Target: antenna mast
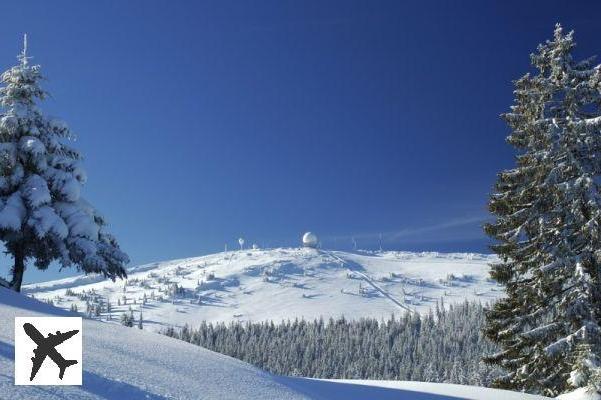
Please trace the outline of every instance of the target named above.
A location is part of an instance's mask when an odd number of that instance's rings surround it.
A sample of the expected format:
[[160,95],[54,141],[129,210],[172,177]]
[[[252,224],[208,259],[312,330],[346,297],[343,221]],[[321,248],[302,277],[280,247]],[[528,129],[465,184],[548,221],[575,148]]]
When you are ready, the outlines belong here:
[[27,66],[28,64],[28,60],[33,57],[28,57],[27,54],[28,43],[27,40],[27,33],[25,33],[23,37],[23,48],[21,53],[17,58],[21,61],[21,65],[23,66]]

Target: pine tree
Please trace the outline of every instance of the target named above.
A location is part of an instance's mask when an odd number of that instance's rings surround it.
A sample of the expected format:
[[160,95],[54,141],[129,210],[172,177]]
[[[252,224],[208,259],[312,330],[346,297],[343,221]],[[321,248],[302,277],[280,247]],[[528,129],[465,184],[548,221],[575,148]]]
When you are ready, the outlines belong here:
[[42,76],[38,65],[29,65],[25,42],[24,51],[18,56],[19,63],[1,75],[0,104],[3,110],[0,116],[0,239],[14,260],[11,282],[0,280],[1,285],[20,291],[26,265],[29,260],[39,269],[45,269],[55,260],[64,267],[74,266],[87,273],[99,273],[112,279],[126,276],[124,266],[128,261],[127,255],[121,251],[115,239],[105,231],[105,220],[95,209],[80,196],[80,190],[87,177],[82,167],[80,154],[65,143],[74,136],[63,122],[45,116],[36,105],[48,95],[39,85]]
[[405,315],[401,318],[382,321],[371,319],[348,320],[341,318],[337,320],[331,319],[326,323],[321,319],[310,322],[304,320],[286,321],[276,324],[272,322],[234,322],[229,324],[201,322],[197,330],[186,325],[180,329],[167,328],[164,334],[243,360],[275,374],[331,379],[341,378],[411,380],[488,385],[499,370],[479,362],[482,354],[493,352],[496,346],[482,336],[481,330],[484,320],[484,308],[478,303],[466,302],[445,313],[445,319],[435,319],[433,314],[421,316]]
[[133,327],[133,324],[134,320],[132,316],[127,314],[128,313],[122,313],[120,319],[122,325],[129,327]]
[[530,59],[538,73],[532,77],[529,73],[515,82],[515,102],[509,113],[502,115],[512,130],[507,141],[518,150],[517,167],[501,172],[489,202],[489,208],[497,220],[484,228],[496,242],[492,247],[501,260],[491,267],[491,276],[506,287],[507,297],[497,302],[487,313],[486,336],[501,346],[501,352],[485,358],[487,362],[503,367],[508,373],[494,382],[497,387],[537,392],[553,396],[577,387],[595,385],[594,379],[601,355],[601,330],[598,323],[601,317],[601,252],[601,198],[598,185],[601,169],[600,68],[592,66],[592,59],[579,62],[572,61],[571,53],[575,45],[572,32],[565,35],[558,24],[553,39],[540,46]]

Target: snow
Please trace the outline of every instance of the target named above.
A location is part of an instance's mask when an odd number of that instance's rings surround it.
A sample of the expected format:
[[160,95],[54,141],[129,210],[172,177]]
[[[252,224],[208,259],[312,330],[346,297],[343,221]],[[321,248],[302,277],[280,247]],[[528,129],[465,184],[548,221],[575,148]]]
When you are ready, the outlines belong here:
[[289,385],[297,388],[317,399],[367,399],[390,400],[452,400],[467,399],[490,400],[537,400],[550,399],[546,397],[502,390],[461,385],[402,381],[347,380],[324,380],[301,378],[283,378]]
[[67,316],[67,312],[0,288],[0,321],[6,322],[0,325],[0,392],[2,398],[19,399],[166,399],[265,399],[302,399],[307,397],[278,382],[270,375],[240,361],[176,340],[157,334],[84,319],[83,324],[83,338],[84,344],[83,365],[84,371],[83,386],[48,386],[42,387],[13,385],[14,334],[13,321],[15,316]]
[[94,221],[92,210],[87,207],[87,203],[79,201],[73,202],[58,202],[55,204],[55,208],[67,224],[71,236],[76,237],[82,237],[90,239],[96,239],[100,228]]
[[34,137],[30,136],[22,136],[19,142],[19,146],[22,151],[30,153],[34,155],[44,154],[46,152],[46,148],[42,142],[38,139]]
[[411,382],[332,380],[320,380],[274,376],[242,362],[175,339],[134,328],[128,328],[87,319],[83,320],[83,386],[14,386],[12,372],[14,368],[14,330],[13,321],[16,316],[67,316],[73,314],[0,287],[0,329],[0,392],[3,398],[15,400],[122,399],[134,400],[197,399],[314,399],[318,400],[333,399],[360,400],[364,399],[431,400],[485,399],[490,400],[541,400],[546,398],[491,389],[454,385]]
[[579,388],[572,392],[561,395],[556,398],[562,400],[601,400],[601,395],[589,389],[585,388]]
[[43,238],[48,232],[52,232],[61,239],[68,237],[68,228],[63,219],[56,214],[53,208],[47,206],[43,206],[32,211],[32,216],[28,219],[28,224],[35,230],[36,234],[39,238]]
[[[408,311],[428,312],[442,298],[445,305],[470,300],[486,303],[503,296],[503,289],[488,278],[489,263],[496,261],[495,257],[487,255],[455,253],[357,252],[325,251],[306,248],[278,248],[245,250],[149,264],[130,268],[127,281],[108,281],[96,275],[80,276],[25,286],[23,291],[40,299],[53,301],[55,305],[68,310],[74,302],[80,312],[86,312],[86,298],[66,295],[68,289],[79,294],[86,291],[111,302],[113,322],[131,306],[138,316],[138,309],[143,308],[145,329],[158,330],[167,326],[197,325],[202,321],[254,321],[302,318],[308,319],[336,317],[356,318],[367,317],[388,319],[392,314],[401,315]],[[173,284],[186,289],[174,299],[170,292]],[[100,319],[108,319],[105,312]],[[142,304],[145,295],[147,304]]]
[[[14,193],[8,198],[0,211],[0,228],[7,229],[19,230],[21,226],[26,213],[25,207],[23,204],[21,197],[19,193]],[[3,202],[1,198],[0,202]]]

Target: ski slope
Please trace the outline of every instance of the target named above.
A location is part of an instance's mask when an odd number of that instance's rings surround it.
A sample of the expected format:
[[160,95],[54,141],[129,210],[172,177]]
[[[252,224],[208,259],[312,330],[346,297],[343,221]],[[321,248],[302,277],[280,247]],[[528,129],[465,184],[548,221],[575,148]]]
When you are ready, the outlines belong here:
[[[488,278],[489,264],[496,259],[490,255],[455,253],[362,252],[325,251],[307,248],[278,248],[280,249],[237,251],[143,265],[130,269],[127,281],[112,282],[97,276],[80,276],[25,286],[24,291],[29,295],[68,310],[75,304],[79,313],[86,313],[87,309],[99,305],[98,319],[116,321],[122,313],[132,313],[137,321],[141,312],[145,329],[156,330],[169,325],[198,324],[202,321],[253,321],[303,318],[307,319],[337,317],[356,318],[367,317],[384,318],[409,312],[427,312],[441,302],[446,305],[467,300],[490,302],[503,295],[502,288]],[[106,306],[110,301],[111,309],[109,314]]]
[[465,386],[414,382],[317,380],[274,376],[242,362],[166,336],[87,319],[83,323],[83,386],[13,386],[14,354],[14,317],[19,316],[73,316],[73,314],[0,287],[0,398],[15,400],[58,400],[93,399],[164,400],[168,399],[191,400],[265,399],[366,400],[370,399],[389,400],[447,400],[470,399],[495,400],[541,400],[546,398],[498,390]]
[[307,397],[277,382],[272,376],[240,361],[186,343],[149,332],[83,319],[83,386],[13,386],[14,354],[14,317],[19,316],[73,316],[73,314],[0,288],[0,382],[0,399],[126,399],[130,400],[143,399],[256,399],[302,399]]

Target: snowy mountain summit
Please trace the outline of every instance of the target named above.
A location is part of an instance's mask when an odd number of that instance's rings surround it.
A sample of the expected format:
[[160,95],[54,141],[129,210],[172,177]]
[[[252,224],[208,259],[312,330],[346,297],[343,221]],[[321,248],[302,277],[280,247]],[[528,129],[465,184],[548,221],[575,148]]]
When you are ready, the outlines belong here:
[[145,329],[159,329],[165,326],[189,324],[194,326],[204,321],[246,321],[329,318],[359,318],[364,317],[387,318],[407,312],[427,312],[441,303],[446,305],[467,300],[476,300],[487,303],[503,295],[502,288],[488,278],[489,263],[495,260],[493,256],[477,254],[453,253],[363,252],[326,251],[308,248],[280,248],[267,250],[259,249],[228,252],[192,258],[148,264],[129,269],[128,280],[112,282],[96,275],[80,276],[25,286],[25,293],[65,309],[74,309],[98,319],[116,321],[124,313],[134,316],[135,321],[141,315]]

